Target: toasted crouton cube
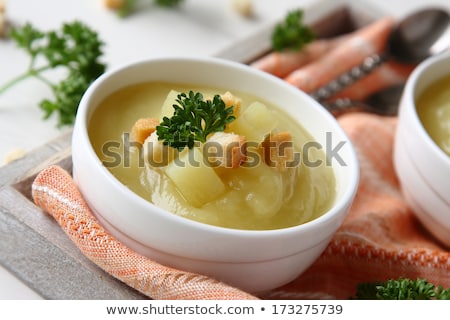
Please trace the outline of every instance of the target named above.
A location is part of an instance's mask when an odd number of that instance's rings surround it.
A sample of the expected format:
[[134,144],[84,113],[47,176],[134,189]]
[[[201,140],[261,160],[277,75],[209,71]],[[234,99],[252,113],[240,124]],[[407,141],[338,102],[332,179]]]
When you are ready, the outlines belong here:
[[160,167],[167,166],[175,157],[178,153],[178,150],[163,144],[163,141],[159,140],[156,131],[152,132],[146,139],[143,144],[143,154],[144,158],[149,165],[153,167]]
[[160,123],[158,119],[154,118],[141,118],[136,121],[131,130],[131,141],[135,141],[141,144],[143,144],[146,138],[152,133],[156,130],[156,128],[159,124]]
[[293,144],[292,138],[290,133],[286,131],[287,132],[271,133],[267,136],[261,144],[261,148],[263,160],[268,166],[276,168],[278,171],[283,172],[290,168],[295,159],[294,149]]
[[246,144],[245,137],[233,133],[217,132],[210,136],[204,146],[204,153],[210,163],[214,166],[228,168],[237,168],[246,160]]
[[240,98],[232,94],[232,93],[228,91],[221,95],[221,97],[226,107],[234,106],[233,107],[233,114],[234,116],[238,116],[239,115],[242,102]]

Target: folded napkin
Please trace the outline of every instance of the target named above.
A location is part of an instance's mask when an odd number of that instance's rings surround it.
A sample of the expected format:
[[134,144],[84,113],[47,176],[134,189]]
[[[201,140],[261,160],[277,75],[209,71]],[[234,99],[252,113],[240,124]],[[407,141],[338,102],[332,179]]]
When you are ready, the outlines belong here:
[[361,167],[359,188],[353,205],[346,219],[324,252],[309,269],[289,284],[258,296],[247,293],[205,276],[186,272],[164,266],[136,253],[113,237],[98,223],[68,173],[57,166],[48,167],[39,174],[32,185],[32,192],[35,203],[55,219],[83,254],[108,273],[153,299],[321,299],[347,299],[355,294],[357,285],[364,282],[382,281],[395,278],[423,278],[435,284],[450,288],[450,252],[426,232],[407,205],[401,194],[392,161],[392,152],[396,118],[357,113],[340,116],[339,121],[355,146]]
[[105,230],[96,219],[77,188],[68,172],[57,166],[50,166],[38,175],[32,185],[32,195],[35,203],[50,214],[58,223],[84,255],[108,273],[144,294],[154,299],[184,299],[188,300],[197,299],[205,300],[210,299],[216,300],[233,299],[256,299],[249,294],[228,286],[208,277],[170,268],[157,263],[135,252],[121,243]]

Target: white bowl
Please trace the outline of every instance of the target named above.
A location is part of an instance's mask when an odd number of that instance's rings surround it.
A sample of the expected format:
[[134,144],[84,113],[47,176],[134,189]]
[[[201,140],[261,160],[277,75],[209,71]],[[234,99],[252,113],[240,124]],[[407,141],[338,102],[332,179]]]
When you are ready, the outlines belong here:
[[[336,120],[315,101],[306,94],[275,77],[241,64],[213,58],[178,58],[174,57],[149,60],[135,63],[104,74],[88,89],[80,104],[73,133],[73,171],[74,179],[88,203],[101,223],[116,237],[134,250],[168,266],[208,275],[249,292],[257,292],[275,288],[293,280],[315,261],[325,248],[344,219],[353,200],[358,184],[359,168],[353,147]],[[337,196],[331,209],[319,218],[299,226],[269,231],[248,231],[216,227],[189,220],[160,209],[137,195],[119,182],[102,164],[91,145],[87,128],[89,120],[100,101],[117,90],[126,86],[152,80],[206,85],[249,93],[284,108],[286,112],[299,121],[322,146],[334,147],[342,141],[343,145],[338,154],[345,163],[341,165],[338,161],[332,161],[336,182]],[[333,140],[327,142],[331,135]]]
[[422,124],[417,112],[415,101],[424,91],[428,87],[437,80],[450,74],[450,52],[429,58],[423,62],[413,71],[406,84],[400,103],[397,132],[395,140],[394,159],[395,168],[406,199],[412,209],[423,224],[436,238],[448,246],[450,245],[450,158],[431,138]]

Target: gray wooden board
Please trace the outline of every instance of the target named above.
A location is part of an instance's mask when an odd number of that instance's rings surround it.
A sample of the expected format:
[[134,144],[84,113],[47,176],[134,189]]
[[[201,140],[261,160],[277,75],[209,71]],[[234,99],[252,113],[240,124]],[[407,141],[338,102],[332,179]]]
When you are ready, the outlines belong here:
[[71,168],[70,146],[71,142],[71,131],[24,157],[0,169],[0,263],[32,289],[46,299],[141,299],[145,298],[142,294],[110,276],[86,258],[70,240],[55,221],[51,217],[34,205],[31,198],[31,184],[38,172],[50,164],[57,164],[70,172]]
[[[31,196],[31,184],[38,172],[51,164],[58,164],[70,172],[72,167],[71,158],[71,130],[45,145],[29,153],[24,157],[0,168],[0,263],[28,286],[46,299],[143,299],[148,298],[107,274],[83,255],[51,217],[34,205]],[[375,18],[381,16],[381,12],[375,8],[364,7],[361,2],[343,1],[328,2],[326,7],[320,1],[317,5],[305,10],[305,21],[311,25],[321,38],[346,32]],[[244,63],[249,63],[269,50],[269,42],[272,25],[254,35],[218,52],[215,56]]]

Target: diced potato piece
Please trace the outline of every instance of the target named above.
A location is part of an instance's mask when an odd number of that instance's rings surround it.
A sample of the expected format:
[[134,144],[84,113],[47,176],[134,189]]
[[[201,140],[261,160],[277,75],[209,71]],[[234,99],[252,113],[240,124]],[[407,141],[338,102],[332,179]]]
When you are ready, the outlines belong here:
[[158,119],[154,118],[141,118],[136,121],[131,130],[131,135],[130,137],[131,141],[135,141],[141,144],[143,144],[146,138],[152,133],[156,130],[156,126],[158,126],[160,122]]
[[238,134],[246,137],[247,141],[252,142],[261,142],[267,134],[271,132],[275,128],[277,124],[276,118],[270,110],[266,106],[266,105],[260,102],[254,102],[248,106],[235,121],[231,122],[229,126],[230,130]]
[[177,97],[180,92],[173,90],[171,90],[168,94],[164,102],[163,103],[161,110],[161,114],[160,118],[162,119],[165,117],[171,118],[174,113],[174,110],[173,105],[177,103],[176,102]]
[[280,209],[283,204],[283,182],[282,175],[278,172],[262,163],[254,167],[249,168],[245,167],[240,167],[228,177],[232,179],[228,183],[233,190],[238,190],[239,193],[245,193],[246,205],[255,215],[259,216],[270,217],[275,215]]
[[187,202],[196,207],[200,207],[216,198],[225,192],[225,185],[210,165],[204,160],[201,148],[196,147],[180,154],[179,158],[169,164],[165,171],[166,175],[170,178]]

